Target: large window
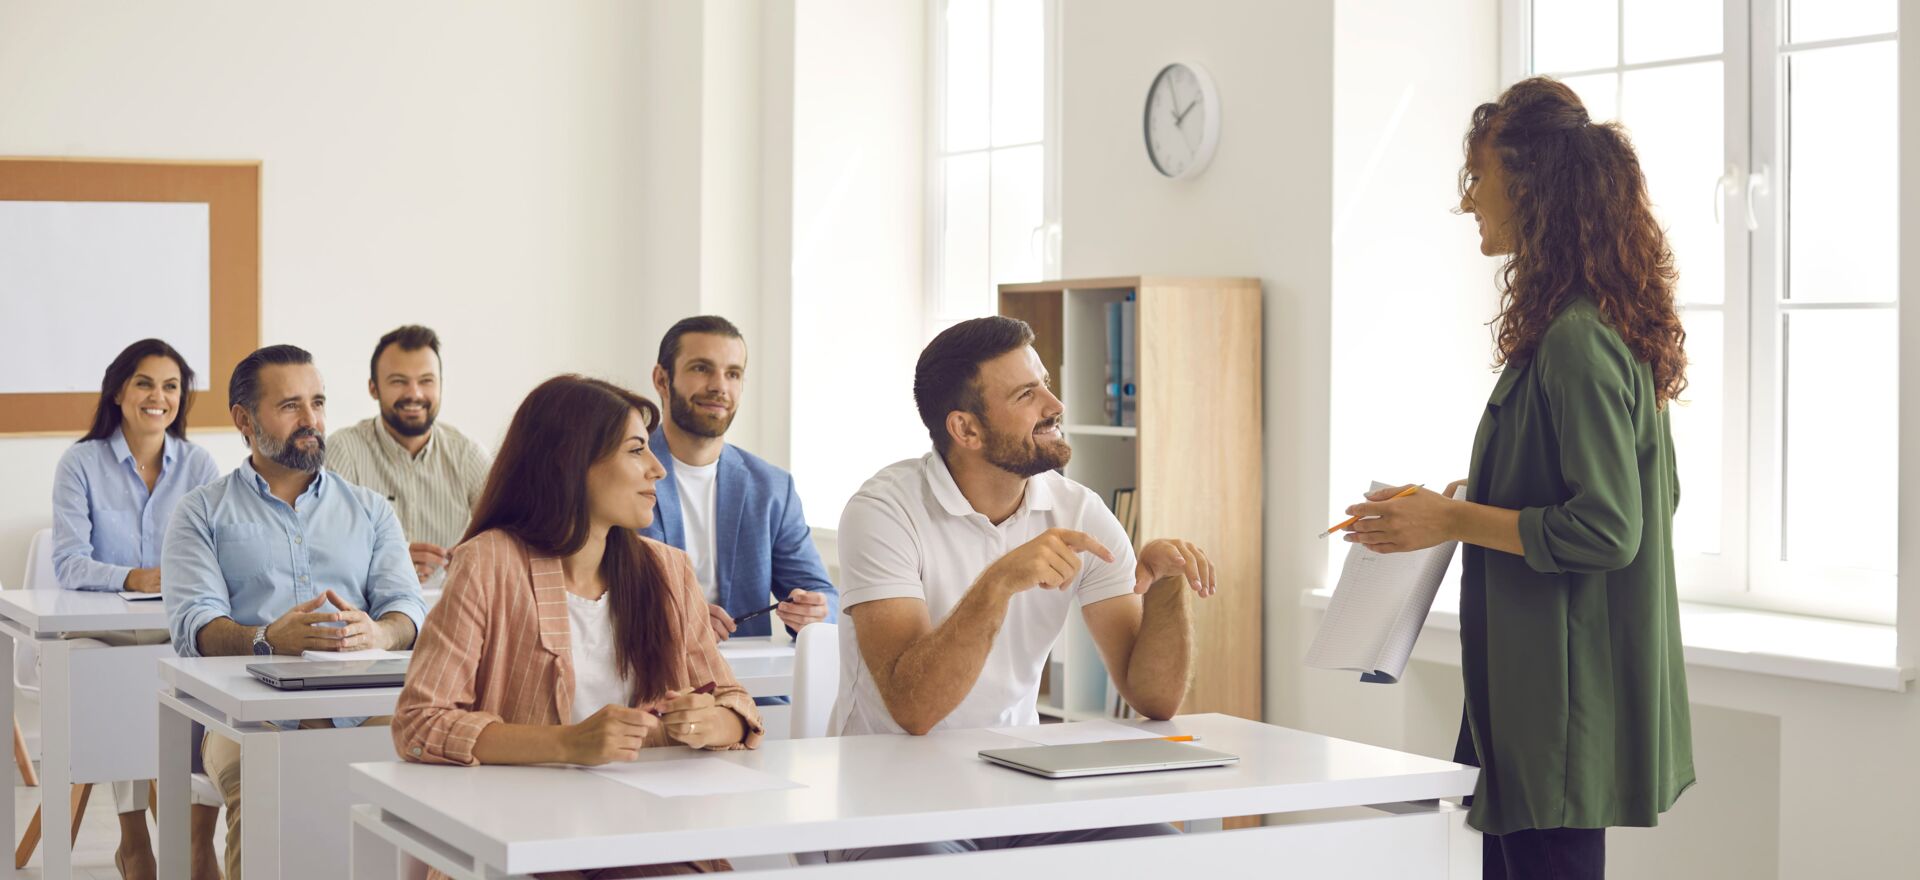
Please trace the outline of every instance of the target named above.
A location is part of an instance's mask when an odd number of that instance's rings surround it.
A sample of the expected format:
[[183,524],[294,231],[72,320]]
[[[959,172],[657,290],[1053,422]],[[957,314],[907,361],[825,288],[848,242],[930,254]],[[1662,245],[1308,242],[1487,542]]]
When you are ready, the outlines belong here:
[[1056,33],[1058,12],[1055,0],[930,0],[930,73],[927,315],[930,334],[960,320],[996,312],[995,285],[1057,277],[1058,254]]
[[1579,93],[1595,118],[1621,120],[1636,143],[1655,206],[1676,253],[1688,340],[1690,387],[1672,413],[1683,496],[1675,533],[1683,598],[1891,623],[1895,609],[1897,405],[1896,0],[1507,0],[1506,79],[1537,73],[1558,76]]

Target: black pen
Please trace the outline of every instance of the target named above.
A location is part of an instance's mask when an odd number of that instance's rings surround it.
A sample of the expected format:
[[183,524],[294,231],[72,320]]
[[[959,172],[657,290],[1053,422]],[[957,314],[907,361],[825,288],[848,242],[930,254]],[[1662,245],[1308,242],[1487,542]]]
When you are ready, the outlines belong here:
[[737,624],[765,615],[778,609],[780,603],[776,603],[765,608],[754,611],[739,617],[733,618],[734,622]]

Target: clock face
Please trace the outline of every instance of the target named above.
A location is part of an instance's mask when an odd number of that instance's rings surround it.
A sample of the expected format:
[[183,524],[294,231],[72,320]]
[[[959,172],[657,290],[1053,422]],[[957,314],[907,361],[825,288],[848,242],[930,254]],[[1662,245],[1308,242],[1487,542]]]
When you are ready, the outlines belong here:
[[1145,106],[1143,126],[1147,152],[1156,170],[1170,178],[1186,177],[1199,173],[1211,158],[1218,136],[1219,112],[1217,96],[1210,78],[1201,68],[1177,62],[1162,69],[1150,87]]

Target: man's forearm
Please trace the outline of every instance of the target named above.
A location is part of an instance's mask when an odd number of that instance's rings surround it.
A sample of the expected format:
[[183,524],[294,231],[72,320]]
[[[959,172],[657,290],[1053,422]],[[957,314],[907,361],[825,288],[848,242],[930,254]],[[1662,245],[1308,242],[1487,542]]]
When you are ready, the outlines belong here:
[[1171,717],[1177,712],[1187,690],[1192,658],[1192,610],[1193,594],[1184,577],[1176,576],[1157,580],[1144,596],[1140,630],[1128,659],[1126,695],[1135,710],[1150,718],[1161,720]]
[[388,650],[406,650],[412,647],[417,633],[412,618],[403,612],[393,611],[382,616],[375,622],[381,631]]
[[891,716],[911,734],[924,734],[953,711],[972,689],[981,672],[1004,620],[1013,594],[991,583],[977,582],[941,624],[915,640],[897,659],[886,678],[883,696]]
[[234,656],[251,654],[253,638],[259,627],[242,625],[228,617],[221,617],[210,622],[201,628],[196,636],[196,644],[201,656]]

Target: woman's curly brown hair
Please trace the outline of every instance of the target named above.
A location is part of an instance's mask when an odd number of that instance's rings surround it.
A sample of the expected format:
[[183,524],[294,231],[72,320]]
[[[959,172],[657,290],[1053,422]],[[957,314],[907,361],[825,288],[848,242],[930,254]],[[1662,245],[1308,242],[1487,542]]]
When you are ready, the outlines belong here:
[[[1484,146],[1501,162],[1508,181],[1513,252],[1501,271],[1501,311],[1494,321],[1499,366],[1530,359],[1552,319],[1574,298],[1590,295],[1606,323],[1618,333],[1636,358],[1651,365],[1657,406],[1674,399],[1686,388],[1685,332],[1675,306],[1675,267],[1664,233],[1653,216],[1642,170],[1627,134],[1617,123],[1594,123],[1574,91],[1556,80],[1537,76],[1514,84],[1495,102],[1476,107],[1464,145],[1470,163],[1475,149]],[[1460,175],[1461,195],[1465,198],[1469,174],[1464,166]]]

